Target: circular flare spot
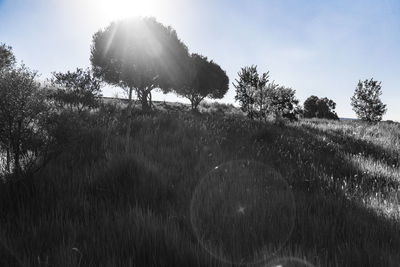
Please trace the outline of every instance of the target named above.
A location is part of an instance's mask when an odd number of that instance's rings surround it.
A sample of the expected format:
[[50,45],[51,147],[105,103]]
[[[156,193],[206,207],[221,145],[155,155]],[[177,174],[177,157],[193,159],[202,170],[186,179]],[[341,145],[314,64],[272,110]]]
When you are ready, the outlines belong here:
[[228,162],[214,168],[201,180],[194,193],[190,207],[191,220],[195,234],[203,247],[212,255],[227,263],[238,264],[251,264],[263,262],[275,254],[287,241],[293,229],[295,214],[294,196],[287,183],[278,172],[262,163],[244,160]]

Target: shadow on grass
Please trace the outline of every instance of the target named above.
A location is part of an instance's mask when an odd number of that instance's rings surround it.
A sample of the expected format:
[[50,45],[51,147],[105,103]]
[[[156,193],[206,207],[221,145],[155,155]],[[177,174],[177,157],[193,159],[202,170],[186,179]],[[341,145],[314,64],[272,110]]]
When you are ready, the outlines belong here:
[[[296,226],[288,245],[294,247],[300,247],[306,251],[316,251],[321,264],[329,266],[397,266],[400,262],[398,250],[400,246],[400,226],[398,219],[386,217],[363,205],[361,199],[350,198],[345,193],[342,186],[346,184],[352,188],[358,187],[366,196],[387,190],[397,190],[400,182],[366,174],[360,178],[354,178],[356,174],[366,173],[350,161],[343,155],[363,152],[377,160],[384,158],[387,163],[394,159],[386,156],[390,153],[377,145],[350,137],[307,127],[289,126],[279,130],[274,127],[268,126],[253,137],[257,140],[256,147],[265,144],[269,146],[267,156],[257,159],[271,162],[277,170],[285,173],[293,187],[297,205],[297,215]],[[333,144],[328,144],[327,140],[332,140]]]
[[[374,163],[383,165],[387,168],[391,168],[399,164],[399,152],[391,149],[386,149],[374,143],[359,139],[355,137],[342,134],[336,131],[324,131],[310,127],[302,127],[301,130],[306,137],[319,136],[328,141],[314,140],[321,148],[322,152],[320,156],[327,158],[325,165],[331,173],[339,174],[349,178],[345,181],[352,187],[358,186],[364,194],[372,194],[381,193],[385,195],[394,191],[398,191],[400,187],[400,177],[388,177],[387,175],[371,173],[365,169],[361,169],[345,157],[346,153],[350,157],[359,155],[367,159],[373,159]],[[335,149],[334,151],[326,151],[327,141],[332,142]],[[337,165],[338,162],[342,162],[345,164],[341,166]]]

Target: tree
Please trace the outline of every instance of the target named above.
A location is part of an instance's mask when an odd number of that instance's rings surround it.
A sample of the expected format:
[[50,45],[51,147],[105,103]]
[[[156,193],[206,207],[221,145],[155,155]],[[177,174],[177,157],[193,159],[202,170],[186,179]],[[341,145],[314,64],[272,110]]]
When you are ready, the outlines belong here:
[[267,91],[268,107],[268,112],[273,114],[277,117],[283,117],[291,120],[295,120],[297,119],[296,115],[298,114],[297,107],[299,100],[295,96],[296,91],[291,88],[288,88],[284,86],[275,85],[273,82]]
[[91,52],[91,61],[95,75],[102,78],[105,81],[113,85],[120,86],[128,90],[129,98],[131,103],[132,93],[134,89],[142,105],[142,109],[146,111],[151,108],[151,93],[154,89],[159,88],[166,92],[170,91],[172,87],[174,87],[183,79],[182,75],[187,67],[188,57],[188,50],[178,37],[174,29],[170,27],[166,27],[152,18],[134,18],[111,23],[108,27],[94,34]]
[[273,82],[269,83],[269,72],[258,75],[257,66],[243,67],[238,74],[239,78],[234,85],[236,89],[236,94],[235,99],[239,101],[242,111],[246,112],[250,119],[258,118],[260,120],[267,119],[268,115],[274,115],[275,117],[282,117],[291,119],[295,119],[298,112],[296,108],[299,101],[295,97],[295,90],[277,84]]
[[225,72],[219,65],[212,61],[208,61],[206,57],[196,54],[192,54],[190,68],[189,66],[186,82],[183,83],[181,87],[175,90],[178,94],[190,99],[192,110],[196,110],[202,100],[207,97],[215,99],[224,97],[229,88],[229,79]]
[[376,81],[371,78],[370,80],[366,79],[365,81],[359,81],[354,93],[354,94],[351,98],[351,104],[358,117],[362,120],[370,122],[376,122],[381,120],[387,109],[385,104],[383,104],[380,98],[382,91],[381,82]]
[[171,91],[173,87],[178,88],[183,79],[182,75],[187,68],[187,64],[189,56],[187,47],[181,41],[172,27],[166,27],[152,18],[134,18],[113,22],[106,28],[94,34],[91,52],[91,61],[94,73],[97,77],[101,77],[105,81],[113,85],[123,87],[128,93],[128,105],[127,109],[128,119],[126,134],[126,148],[128,151],[131,127],[132,105],[132,94],[134,89],[144,111],[151,109],[151,93],[154,89],[159,88],[165,92]]
[[[39,83],[35,81],[36,73],[23,66],[15,69],[13,68],[0,72],[0,144],[7,155],[6,171],[10,173],[10,167],[13,163],[13,171],[16,176],[20,176],[23,167],[29,167],[32,162],[34,157],[39,155],[42,147],[45,146],[45,141],[48,136],[45,131],[45,127],[42,126],[48,110],[48,106],[46,100],[45,92],[41,87]],[[23,166],[21,163],[23,159]]]
[[100,80],[93,76],[88,68],[85,70],[78,68],[75,72],[60,73],[53,73],[52,85],[53,85],[55,89],[50,96],[59,108],[63,108],[67,107],[70,111],[76,110],[79,113],[84,110],[88,110],[99,107],[101,94],[100,85]]
[[309,118],[319,118],[334,119],[338,119],[338,117],[335,111],[334,111],[336,107],[336,103],[332,100],[329,99],[325,97],[323,98],[319,98],[313,95],[306,99],[304,103],[304,117]]
[[6,44],[0,44],[0,70],[6,68],[10,67],[14,65],[16,60],[14,55],[12,52],[12,48],[9,46],[4,45]]
[[318,107],[317,103],[319,100],[318,96],[312,95],[305,100],[304,105],[303,104],[304,109],[303,113],[304,117],[309,118],[317,117],[318,111]]
[[258,118],[260,119],[266,116],[265,115],[267,101],[267,90],[266,86],[269,81],[269,72],[264,73],[260,76],[257,70],[257,66],[251,65],[253,66],[242,68],[240,72],[238,72],[239,79],[236,79],[236,85],[234,82],[233,85],[236,89],[236,93],[235,100],[239,101],[242,111],[245,112],[250,119]]

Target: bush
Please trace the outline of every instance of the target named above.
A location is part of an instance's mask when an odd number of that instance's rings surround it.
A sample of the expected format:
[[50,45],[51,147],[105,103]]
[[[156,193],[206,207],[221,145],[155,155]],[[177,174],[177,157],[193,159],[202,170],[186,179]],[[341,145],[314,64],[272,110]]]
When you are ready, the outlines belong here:
[[46,147],[49,141],[48,134],[46,130],[46,122],[49,110],[48,104],[46,101],[46,92],[36,80],[36,72],[30,70],[23,65],[18,68],[11,68],[0,71],[0,152],[5,151],[6,157],[6,173],[12,172],[15,176],[19,176],[26,172],[30,172],[35,165],[35,161],[46,153]]
[[332,100],[329,99],[325,97],[323,98],[319,98],[316,96],[309,96],[304,103],[304,117],[309,118],[318,118],[335,119],[335,120],[339,119],[335,111],[334,110],[336,106],[336,103]]
[[67,109],[70,111],[76,111],[79,113],[86,110],[90,110],[98,107],[100,103],[101,92],[100,87],[100,81],[91,74],[90,70],[78,69],[74,72],[60,73],[53,73],[54,77],[52,83],[53,89],[50,96],[56,106],[61,109]]

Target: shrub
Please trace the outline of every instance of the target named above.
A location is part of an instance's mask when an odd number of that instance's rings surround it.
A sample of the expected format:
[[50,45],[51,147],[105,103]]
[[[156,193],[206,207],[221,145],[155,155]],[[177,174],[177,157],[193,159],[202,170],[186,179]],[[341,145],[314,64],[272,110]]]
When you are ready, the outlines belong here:
[[79,113],[86,110],[90,110],[98,107],[100,103],[101,92],[100,89],[100,81],[91,74],[90,70],[85,70],[77,68],[76,72],[58,73],[53,73],[54,77],[52,81],[53,88],[50,97],[58,108],[65,109],[72,111],[76,110]]
[[338,117],[335,111],[334,110],[336,106],[336,104],[334,101],[327,98],[326,97],[322,98],[317,98],[319,97],[313,95],[306,99],[304,103],[304,117],[309,118],[315,118],[338,119]]
[[42,87],[36,80],[36,74],[23,65],[21,67],[7,69],[0,72],[0,149],[6,152],[6,172],[10,174],[13,165],[13,174],[19,176],[24,172],[34,167],[36,160],[45,154],[47,145],[49,141],[48,135],[46,131],[46,121],[49,111],[49,107],[46,101],[46,94]]

